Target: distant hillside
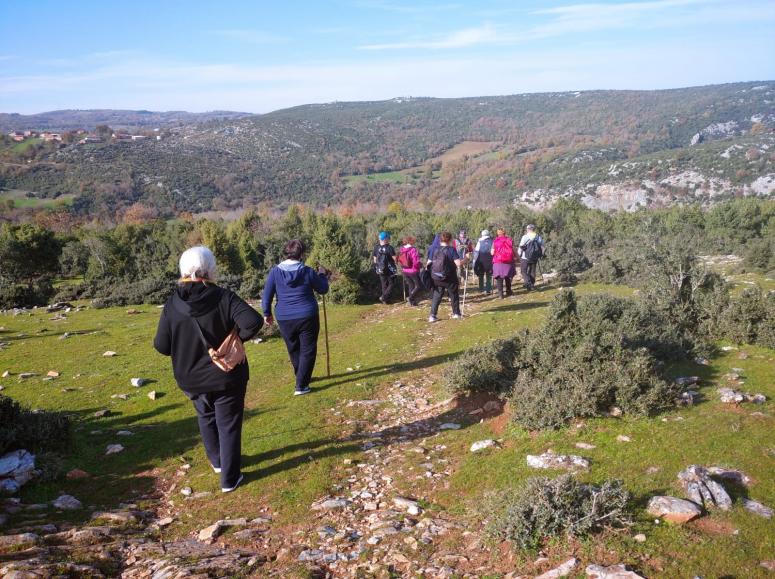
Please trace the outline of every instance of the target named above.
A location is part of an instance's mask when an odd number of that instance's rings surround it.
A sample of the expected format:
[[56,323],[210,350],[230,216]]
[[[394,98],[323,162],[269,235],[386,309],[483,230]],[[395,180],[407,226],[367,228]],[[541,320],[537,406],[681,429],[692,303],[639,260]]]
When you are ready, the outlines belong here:
[[374,102],[338,103],[302,106],[257,116],[205,122],[168,129],[160,140],[80,146],[70,145],[43,151],[32,160],[18,162],[7,158],[0,166],[0,186],[48,196],[75,193],[74,210],[92,214],[115,215],[117,210],[138,201],[165,213],[238,208],[247,203],[266,203],[281,207],[301,201],[318,206],[345,205],[367,209],[397,200],[418,207],[451,206],[490,206],[518,202],[541,206],[561,197],[575,197],[594,207],[610,208],[698,201],[707,203],[734,195],[771,195],[775,189],[775,82],[768,81],[657,91],[590,91],[453,99],[413,98]]
[[0,132],[31,130],[56,130],[60,131],[80,129],[92,130],[98,125],[108,125],[114,128],[161,128],[185,125],[215,120],[226,120],[249,116],[249,113],[226,111],[215,111],[200,113],[191,113],[183,111],[169,111],[165,112],[101,109],[96,110],[60,110],[28,115],[12,113],[0,113]]

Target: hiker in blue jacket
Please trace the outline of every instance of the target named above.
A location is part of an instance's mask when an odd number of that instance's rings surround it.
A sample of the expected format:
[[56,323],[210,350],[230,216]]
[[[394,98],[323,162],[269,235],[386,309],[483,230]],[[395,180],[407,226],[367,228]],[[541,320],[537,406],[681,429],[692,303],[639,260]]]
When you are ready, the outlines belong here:
[[[329,291],[328,271],[321,267],[317,271],[303,263],[305,248],[301,240],[296,239],[288,242],[283,249],[285,260],[270,270],[263,293],[262,306],[267,323],[272,324],[275,318],[286,345],[296,378],[294,395],[302,395],[311,392],[310,384],[316,360],[318,335],[320,330],[320,323],[318,305],[314,292],[325,294]],[[276,296],[277,303],[273,317],[272,310],[272,303]]]

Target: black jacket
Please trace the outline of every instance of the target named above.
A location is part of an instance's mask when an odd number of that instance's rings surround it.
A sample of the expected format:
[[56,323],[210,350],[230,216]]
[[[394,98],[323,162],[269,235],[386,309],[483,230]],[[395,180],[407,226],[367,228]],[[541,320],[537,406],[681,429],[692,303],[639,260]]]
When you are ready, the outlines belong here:
[[244,341],[253,337],[262,327],[264,320],[256,311],[231,291],[214,285],[199,282],[180,284],[164,306],[154,340],[154,347],[160,354],[171,356],[174,375],[179,387],[186,393],[195,394],[225,390],[246,384],[249,378],[249,370],[247,361],[227,373],[217,367],[212,361],[196,326],[197,322],[209,346],[217,348],[236,325],[239,329],[239,336]]

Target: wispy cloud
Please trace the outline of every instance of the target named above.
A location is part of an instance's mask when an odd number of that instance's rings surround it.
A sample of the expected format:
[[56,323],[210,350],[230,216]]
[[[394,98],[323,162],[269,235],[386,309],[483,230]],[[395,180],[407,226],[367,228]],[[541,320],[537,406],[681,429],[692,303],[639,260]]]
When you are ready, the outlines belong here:
[[495,28],[489,24],[485,24],[479,27],[469,28],[451,32],[447,35],[430,40],[411,40],[393,43],[373,44],[359,46],[359,50],[368,50],[372,51],[385,50],[420,49],[448,49],[472,47],[478,45],[496,43],[498,36]]
[[458,30],[436,38],[424,39],[413,37],[390,42],[366,44],[359,46],[360,50],[379,51],[421,49],[448,49],[465,48],[479,45],[512,46],[543,39],[608,30],[689,26],[699,23],[720,23],[754,21],[762,22],[775,18],[775,4],[770,0],[743,0],[733,3],[723,0],[646,0],[622,3],[584,3],[570,4],[526,12],[522,8],[504,9],[503,15],[512,10],[512,15],[529,16],[543,21],[526,26],[500,24],[496,27],[490,24]]
[[221,29],[209,31],[211,34],[227,39],[244,43],[261,45],[272,44],[279,44],[289,41],[286,37],[263,31],[246,29]]

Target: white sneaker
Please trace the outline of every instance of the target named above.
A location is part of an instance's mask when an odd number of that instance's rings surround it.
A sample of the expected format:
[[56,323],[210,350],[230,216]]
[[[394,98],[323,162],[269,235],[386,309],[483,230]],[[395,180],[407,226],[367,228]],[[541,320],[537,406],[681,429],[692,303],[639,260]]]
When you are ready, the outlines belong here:
[[463,317],[463,315],[458,314],[454,314],[450,317],[453,319],[462,319]]
[[222,492],[224,493],[228,493],[234,491],[242,482],[244,478],[244,475],[240,474],[240,475],[237,481],[233,487],[222,487]]
[[430,317],[429,315],[428,321],[429,323],[433,323],[438,321],[438,318],[435,316],[431,315]]

